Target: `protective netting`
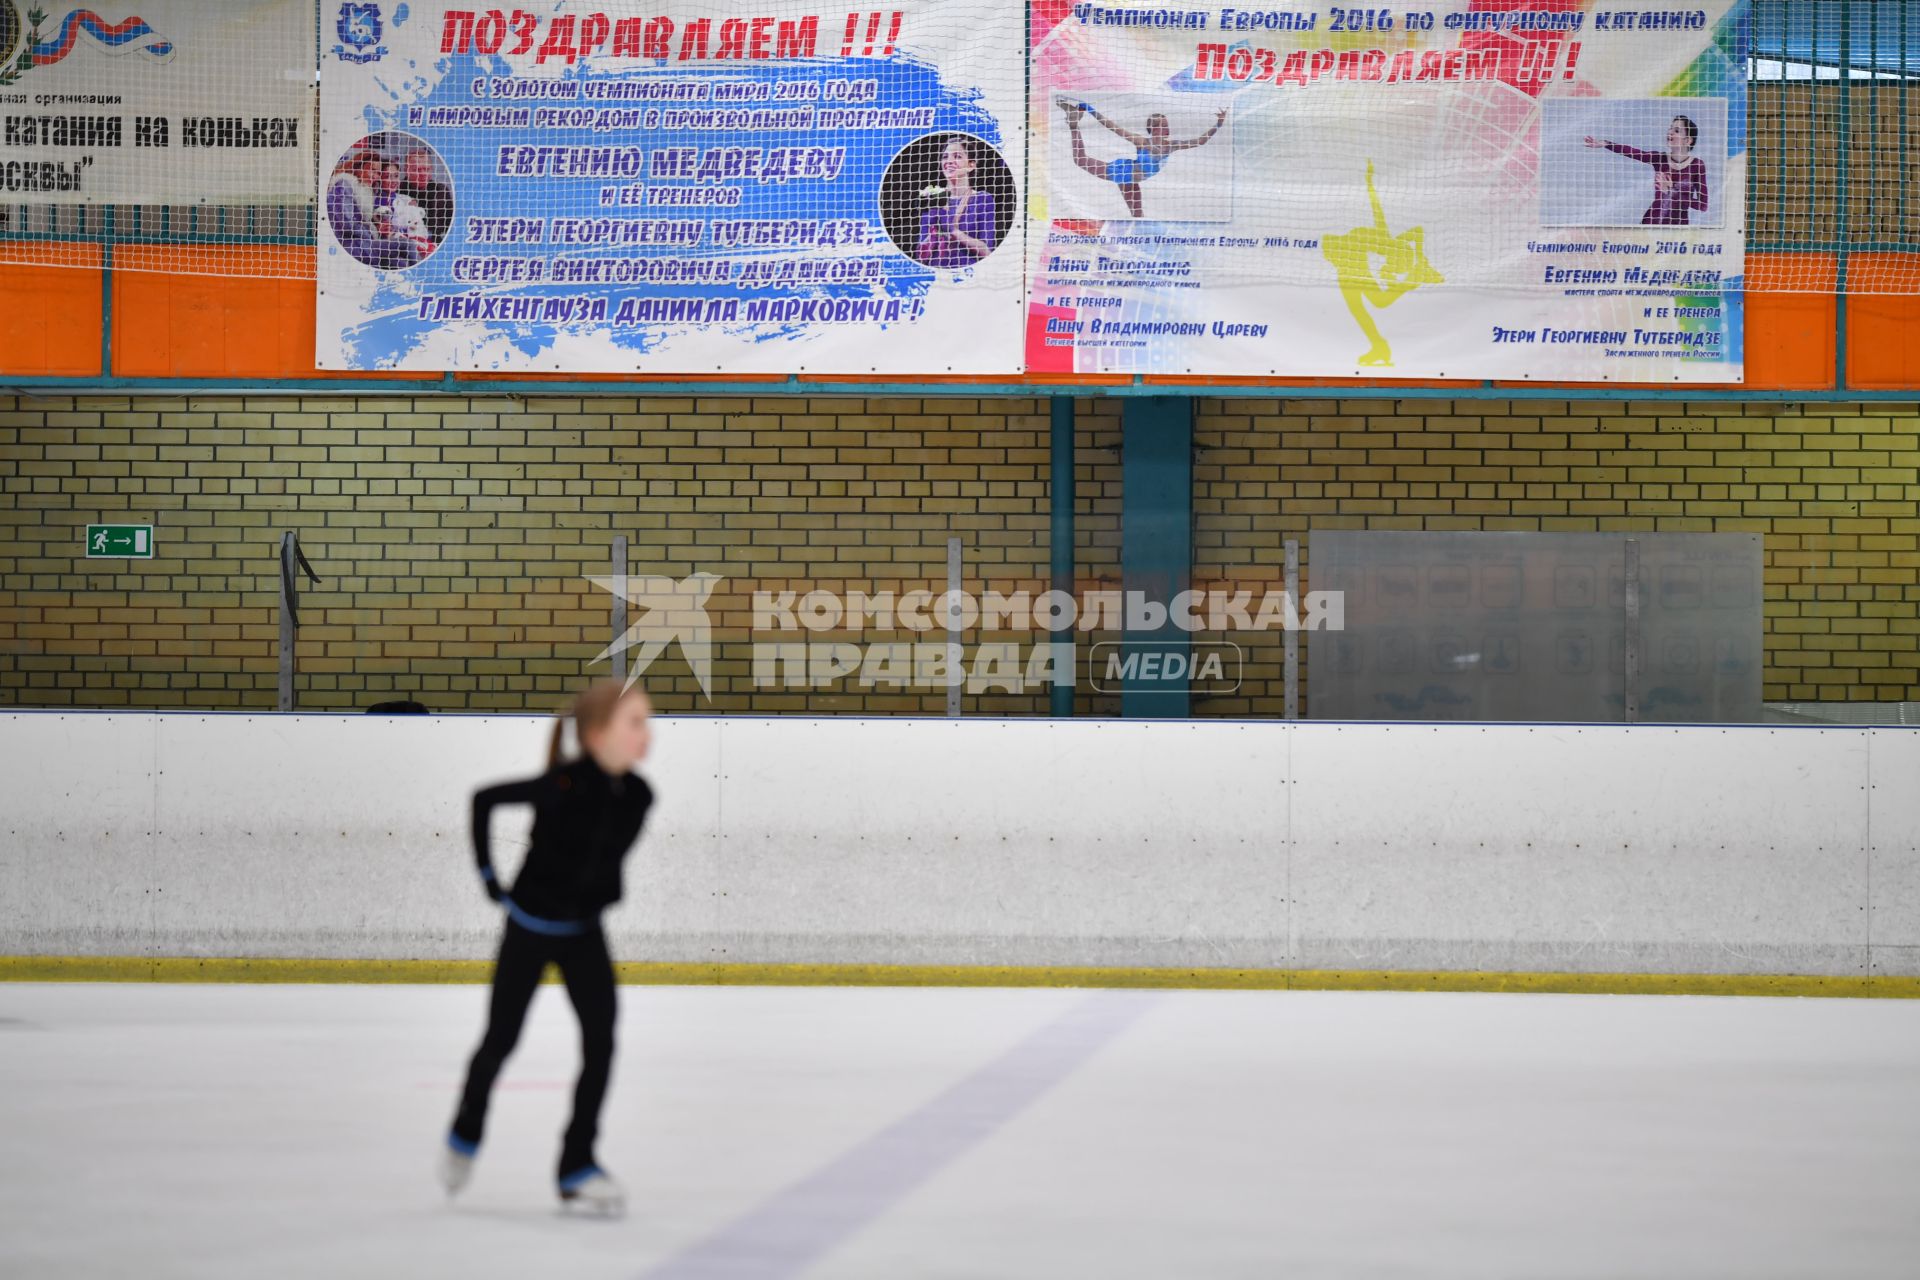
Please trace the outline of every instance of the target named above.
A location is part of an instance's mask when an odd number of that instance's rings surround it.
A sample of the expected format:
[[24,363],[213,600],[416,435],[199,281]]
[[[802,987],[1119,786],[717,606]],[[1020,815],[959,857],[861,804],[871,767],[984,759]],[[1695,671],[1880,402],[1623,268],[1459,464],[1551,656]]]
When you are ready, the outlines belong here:
[[[1920,292],[1920,67],[1920,4],[1914,0],[1813,4],[1795,0],[1755,0],[1753,13],[1749,191],[1749,247],[1761,256],[1748,288],[1863,294]],[[1845,250],[1844,279],[1835,276],[1842,264],[1831,256]]]
[[261,276],[311,276],[316,122],[316,11],[310,0],[135,0],[98,9],[50,0],[0,0],[0,262],[97,267],[109,260],[116,269]]
[[322,61],[318,366],[333,369],[885,373],[996,373],[1018,369],[1024,305],[1020,22],[982,22],[983,6],[919,0],[855,11],[799,0],[748,8],[718,0],[678,0],[667,10],[621,0],[605,5],[544,4],[503,11],[418,5],[357,62],[333,47]]
[[[1281,3],[1260,12],[1178,1],[1111,14],[1208,14],[1219,54],[1187,38],[1181,74],[1146,73],[1127,44],[1062,0],[953,0],[929,8],[957,32],[1032,28],[1032,97],[1019,146],[989,128],[967,91],[931,60],[890,60],[900,74],[867,90],[824,70],[812,79],[842,96],[773,100],[779,80],[755,68],[846,56],[889,62],[901,7],[838,11],[785,0],[739,11],[737,38],[722,35],[731,7],[629,0],[497,10],[424,3],[313,3],[309,0],[132,0],[90,8],[54,0],[0,0],[0,263],[311,279],[332,196],[348,196],[377,236],[362,246],[381,260],[429,256],[453,218],[452,148],[488,152],[514,130],[497,111],[587,110],[565,145],[654,148],[664,126],[648,123],[648,109],[734,110],[740,125],[698,124],[705,164],[727,144],[802,167],[776,181],[746,184],[759,221],[812,222],[784,262],[820,258],[820,288],[885,278],[889,256],[906,255],[940,270],[1022,271],[1015,254],[980,253],[1015,236],[1038,198],[1034,227],[1129,219],[1217,228],[1254,192],[1271,192],[1304,224],[1345,216],[1356,234],[1377,224],[1391,243],[1415,223],[1395,191],[1446,192],[1499,245],[1557,229],[1687,221],[1744,242],[1746,291],[1910,293],[1920,284],[1920,0],[1747,0],[1701,11],[1735,22],[1740,40],[1678,32],[1699,49],[1645,100],[1588,93],[1601,6],[1576,0],[1485,0],[1420,8],[1328,10]],[[1420,109],[1356,116],[1329,62],[1324,93],[1273,92],[1291,54],[1396,58],[1422,44],[1408,17],[1524,10],[1584,18],[1550,56],[1551,83],[1522,93],[1506,72],[1463,81]],[[630,83],[634,66],[656,67],[654,96],[468,98],[458,127],[366,131],[321,153],[319,80],[392,58],[425,31],[445,59],[469,58],[504,80]],[[806,152],[836,149],[841,164],[874,166],[880,207],[861,243],[838,244]],[[1438,291],[1490,283],[1457,258],[1403,272]],[[1327,252],[1274,259],[1257,270],[1279,284],[1326,270]],[[1318,14],[1311,30],[1225,24],[1234,13]],[[1459,42],[1468,74],[1476,57],[1499,58],[1509,30]],[[740,189],[739,175],[692,170],[671,180],[688,188]],[[593,219],[574,194],[551,185],[550,218]],[[1397,26],[1328,31],[1336,13],[1387,15]],[[659,221],[712,223],[716,210],[647,208]],[[1157,293],[1140,314],[1179,320],[1178,296]],[[1538,182],[1538,218],[1500,193]],[[840,125],[784,129],[778,112],[809,113]],[[568,252],[549,238],[510,257],[553,260]],[[952,147],[970,182],[958,198],[944,167]],[[631,267],[670,289],[673,266]],[[705,58],[682,59],[688,40],[704,41]],[[1588,62],[1565,61],[1584,34]]]

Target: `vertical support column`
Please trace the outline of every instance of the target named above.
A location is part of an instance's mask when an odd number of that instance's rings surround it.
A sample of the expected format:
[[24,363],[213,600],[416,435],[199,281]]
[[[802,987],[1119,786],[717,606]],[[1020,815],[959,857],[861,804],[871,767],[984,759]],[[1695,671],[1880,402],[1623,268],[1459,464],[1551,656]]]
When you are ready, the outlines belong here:
[[1639,692],[1641,656],[1640,651],[1640,558],[1638,540],[1627,539],[1625,545],[1624,592],[1625,625],[1623,646],[1624,656],[1624,721],[1635,724],[1640,718]]
[[[1139,599],[1164,611],[1191,583],[1193,403],[1190,397],[1139,397],[1123,401],[1122,486],[1122,589],[1129,605]],[[1190,712],[1191,637],[1168,616],[1156,627],[1136,627],[1136,619],[1129,615],[1122,653],[1122,715],[1129,717],[1185,718]]]
[[[1299,720],[1299,630],[1290,626],[1284,633],[1283,645],[1284,715],[1287,721]],[[1299,544],[1297,539],[1287,539],[1284,544],[1285,557],[1284,588],[1289,608],[1296,617],[1300,612]]]
[[[1076,521],[1075,401],[1069,396],[1055,396],[1050,399],[1051,422],[1050,523],[1049,537],[1051,590],[1073,597],[1075,593]],[[1054,641],[1054,670],[1068,672],[1069,680],[1050,687],[1050,713],[1057,717],[1071,717],[1074,713],[1076,666],[1073,660],[1073,632],[1070,628]]]
[[289,576],[284,571],[280,578],[277,709],[283,713],[295,710],[296,641],[297,631],[292,602],[289,597],[292,586]]
[[294,533],[283,534],[277,556],[279,589],[279,622],[277,692],[277,709],[283,713],[295,710],[295,690],[297,627]]
[[[619,646],[628,626],[626,587],[626,579],[629,560],[628,536],[622,534],[614,536],[612,544],[611,575],[613,582],[610,621],[613,645]],[[611,656],[613,678],[625,682],[628,671],[628,656],[624,647],[616,647]]]
[[[1909,83],[1916,73],[1920,73],[1920,62],[1915,61],[1917,51],[1909,32],[1909,15],[1915,6],[1902,4],[1899,11],[1900,74],[1897,84],[1898,105],[1897,118],[1899,122],[1897,154],[1908,158],[1913,154],[1909,149],[1910,125]],[[1901,226],[1908,226],[1910,187],[1914,165],[1904,162],[1899,167],[1898,219]]]
[[1836,388],[1843,391],[1849,386],[1849,312],[1848,301],[1850,254],[1850,165],[1852,141],[1851,8],[1850,0],[1841,0],[1839,42],[1839,135],[1835,158],[1837,191],[1836,356]]
[[956,536],[947,540],[947,581],[945,614],[948,663],[948,683],[946,693],[946,715],[952,719],[962,714],[962,681],[964,677],[964,651],[961,621],[963,616],[960,599],[963,586],[962,573],[962,540]]
[[289,530],[282,537],[278,554],[280,617],[279,621],[278,688],[278,710],[294,711],[296,700],[295,686],[298,618],[298,580],[295,573],[303,573],[316,584],[321,581],[300,549],[297,534]]
[[116,207],[108,204],[103,211],[103,224],[101,296],[101,378],[111,378],[114,373],[112,362],[113,324],[113,289],[117,227]]

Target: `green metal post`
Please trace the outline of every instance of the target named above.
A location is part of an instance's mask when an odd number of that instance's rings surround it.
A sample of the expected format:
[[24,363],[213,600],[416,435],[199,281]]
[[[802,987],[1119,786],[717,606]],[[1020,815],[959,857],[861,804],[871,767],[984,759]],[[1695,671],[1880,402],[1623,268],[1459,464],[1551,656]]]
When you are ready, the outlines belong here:
[[[1188,589],[1191,581],[1193,492],[1193,401],[1189,396],[1128,399],[1122,409],[1122,582],[1126,613],[1136,601],[1169,612],[1176,596]],[[1157,628],[1128,624],[1120,654],[1122,714],[1128,717],[1184,718],[1190,711],[1190,683],[1186,668],[1192,653],[1190,637],[1167,617]],[[1097,674],[1113,669],[1103,664]]]
[[1850,158],[1853,142],[1851,127],[1851,0],[1841,0],[1839,43],[1839,144],[1837,148],[1837,263],[1836,286],[1836,389],[1844,391],[1848,388],[1849,314],[1847,293],[1849,281],[1850,191]]
[[116,234],[116,207],[108,204],[103,211],[101,301],[101,378],[113,377],[112,350],[112,328],[115,238]]
[[1909,149],[1909,80],[1918,68],[1911,66],[1912,49],[1909,32],[1909,12],[1913,6],[1903,3],[1899,10],[1900,71],[1897,89],[1899,128],[1899,234],[1894,239],[1903,241],[1908,233],[1908,221],[1910,173],[1913,166]]

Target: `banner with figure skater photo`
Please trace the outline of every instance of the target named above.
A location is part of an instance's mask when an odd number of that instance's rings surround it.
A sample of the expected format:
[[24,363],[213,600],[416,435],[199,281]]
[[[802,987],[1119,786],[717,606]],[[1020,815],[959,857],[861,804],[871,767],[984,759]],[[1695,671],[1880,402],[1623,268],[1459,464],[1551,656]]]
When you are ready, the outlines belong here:
[[643,5],[636,0],[537,0],[503,9],[412,1],[405,4],[347,3],[328,9],[322,62],[317,364],[322,368],[521,372],[1013,374],[1023,366],[1025,146],[1021,15],[925,0],[857,10],[789,0],[749,7],[706,0]]
[[1560,381],[1739,382],[1742,376],[1747,0],[1712,0],[1687,7],[1566,0],[1452,0],[1389,8],[1349,8],[1271,0],[1254,9],[1182,0],[1148,6],[1032,0],[1029,120],[1034,152],[1027,356],[1032,373],[1536,379]]

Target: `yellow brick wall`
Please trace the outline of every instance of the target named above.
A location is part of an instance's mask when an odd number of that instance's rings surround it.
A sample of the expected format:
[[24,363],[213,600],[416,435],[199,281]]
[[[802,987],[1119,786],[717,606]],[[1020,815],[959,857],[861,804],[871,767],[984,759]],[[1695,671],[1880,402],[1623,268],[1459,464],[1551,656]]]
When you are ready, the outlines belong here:
[[[550,710],[584,679],[609,636],[609,597],[586,579],[609,573],[612,535],[628,535],[632,575],[721,574],[713,601],[717,696],[707,704],[676,649],[648,670],[648,684],[666,709],[895,712],[943,710],[945,692],[839,686],[779,692],[752,687],[750,599],[754,590],[944,590],[947,537],[963,538],[969,584],[1044,591],[1048,560],[1048,410],[1037,400],[622,399],[0,399],[0,704],[175,708],[272,708],[277,686],[277,547],[292,529],[325,582],[302,590],[299,689],[302,709],[354,709],[409,695],[437,710]],[[1082,431],[1081,536],[1084,564],[1118,566],[1118,415],[1089,411]],[[154,560],[83,560],[84,525],[115,521],[155,524]],[[1045,710],[1045,694],[971,696],[968,711],[1027,714]],[[944,640],[944,635],[890,632],[863,640]],[[799,633],[792,640],[852,639]]]
[[[608,571],[611,536],[629,535],[631,574],[721,574],[714,600],[717,697],[706,704],[676,653],[655,664],[648,681],[668,709],[933,712],[945,704],[938,690],[755,690],[749,657],[753,590],[941,590],[948,536],[964,539],[969,587],[1040,592],[1048,586],[1048,419],[1041,400],[750,398],[0,399],[0,704],[189,708],[272,707],[275,693],[277,539],[295,529],[326,581],[303,594],[301,706],[346,709],[413,695],[437,709],[549,709],[589,671],[608,634],[608,597],[585,580]],[[1920,408],[1527,402],[1201,400],[1196,430],[1195,535],[1198,582],[1278,580],[1284,540],[1309,528],[1716,530],[1766,535],[1768,700],[1920,699]],[[1078,576],[1083,591],[1119,586],[1119,413],[1112,400],[1080,403]],[[1279,714],[1279,636],[1255,643],[1244,688],[1196,706],[1203,715]],[[138,563],[82,560],[82,527],[100,520],[155,523],[158,556]],[[1044,693],[969,695],[969,712],[1043,712]],[[1117,709],[1082,686],[1082,711]],[[859,640],[939,640],[900,631]]]

